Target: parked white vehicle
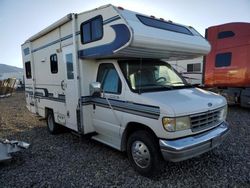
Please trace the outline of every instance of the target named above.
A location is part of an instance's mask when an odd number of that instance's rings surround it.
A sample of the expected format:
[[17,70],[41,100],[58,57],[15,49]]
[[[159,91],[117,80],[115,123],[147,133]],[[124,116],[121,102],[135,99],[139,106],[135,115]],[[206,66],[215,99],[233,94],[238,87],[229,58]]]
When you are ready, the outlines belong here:
[[203,80],[202,82],[203,76],[203,56],[193,59],[184,60],[168,61],[169,64],[182,75],[189,84],[196,85],[200,85],[201,87]]
[[191,59],[206,54],[210,51],[210,44],[197,31],[190,27],[158,19],[110,5],[106,5],[93,10],[78,14],[70,14],[30,38],[22,45],[23,59],[25,70],[25,85],[27,108],[31,111],[47,119],[48,129],[52,134],[56,133],[60,125],[67,127],[81,134],[91,134],[92,138],[122,151],[127,151],[129,160],[134,168],[143,175],[148,176],[158,172],[163,159],[171,161],[181,161],[196,156],[209,150],[220,144],[229,131],[228,125],[225,121],[227,112],[227,104],[224,98],[216,94],[192,87],[167,63],[160,60],[174,60]]

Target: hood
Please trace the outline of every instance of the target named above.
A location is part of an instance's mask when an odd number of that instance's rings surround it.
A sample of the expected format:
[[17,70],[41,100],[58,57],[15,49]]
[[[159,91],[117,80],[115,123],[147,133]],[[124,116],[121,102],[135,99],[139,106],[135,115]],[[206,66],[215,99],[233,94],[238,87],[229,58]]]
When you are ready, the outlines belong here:
[[213,110],[224,106],[227,104],[225,98],[217,94],[197,88],[188,88],[186,89],[179,89],[167,91],[150,93],[145,93],[141,94],[144,100],[155,105],[157,105],[160,107],[160,111],[161,113],[171,117],[172,116],[182,116]]

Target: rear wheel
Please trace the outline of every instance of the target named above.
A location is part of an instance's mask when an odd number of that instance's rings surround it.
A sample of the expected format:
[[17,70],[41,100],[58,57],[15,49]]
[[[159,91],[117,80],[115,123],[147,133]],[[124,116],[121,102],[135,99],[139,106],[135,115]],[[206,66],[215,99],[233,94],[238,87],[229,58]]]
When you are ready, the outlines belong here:
[[54,119],[54,115],[52,110],[49,110],[47,116],[47,127],[48,131],[52,134],[57,134],[59,131],[59,124],[56,123]]
[[129,160],[132,165],[136,171],[140,173],[141,175],[146,176],[148,177],[153,176],[161,172],[161,164],[163,161],[162,157],[160,153],[157,141],[151,134],[146,131],[137,131],[133,133],[132,133],[128,140],[127,145],[127,151]]

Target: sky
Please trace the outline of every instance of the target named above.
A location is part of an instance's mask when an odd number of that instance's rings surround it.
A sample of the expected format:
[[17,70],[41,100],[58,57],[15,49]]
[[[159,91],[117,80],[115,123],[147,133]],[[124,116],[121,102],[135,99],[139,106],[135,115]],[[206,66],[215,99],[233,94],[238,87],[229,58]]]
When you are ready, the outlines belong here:
[[31,36],[35,34],[69,13],[80,13],[107,4],[112,4],[116,6],[121,6],[124,8],[148,15],[153,15],[158,18],[162,18],[186,25],[192,26],[204,36],[205,29],[211,26],[232,22],[250,22],[250,0],[87,0],[8,0],[0,0],[0,64],[6,64],[23,68],[21,50],[21,45]]

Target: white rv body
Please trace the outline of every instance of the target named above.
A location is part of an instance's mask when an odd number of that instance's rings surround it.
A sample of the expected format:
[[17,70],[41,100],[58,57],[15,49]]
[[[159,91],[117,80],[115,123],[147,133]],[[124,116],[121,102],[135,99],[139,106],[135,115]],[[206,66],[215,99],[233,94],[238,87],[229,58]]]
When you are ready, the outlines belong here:
[[[125,151],[129,132],[132,126],[143,126],[152,131],[159,141],[159,146],[165,159],[173,161],[179,161],[202,153],[212,148],[210,146],[198,151],[194,150],[186,156],[179,156],[189,145],[180,148],[171,145],[173,139],[193,138],[194,143],[184,142],[193,145],[200,144],[204,141],[197,137],[197,144],[195,136],[210,130],[210,137],[207,141],[222,135],[228,131],[228,125],[223,121],[213,123],[195,132],[190,129],[171,132],[166,131],[162,125],[163,117],[174,118],[184,116],[197,117],[201,114],[211,115],[211,112],[219,113],[227,106],[224,98],[209,92],[194,88],[186,88],[168,91],[139,93],[133,92],[128,84],[120,67],[119,59],[141,59],[141,64],[144,58],[174,60],[191,59],[206,54],[210,51],[210,45],[203,37],[192,28],[153,18],[137,13],[115,7],[109,4],[93,10],[78,14],[70,14],[27,40],[22,46],[25,75],[25,87],[27,108],[32,112],[46,118],[49,111],[53,112],[55,122],[83,134],[95,133],[94,139],[120,150]],[[120,93],[110,93],[103,91],[99,97],[90,96],[90,84],[96,81],[101,65],[114,67],[121,83]],[[96,26],[101,19],[102,25],[102,31],[88,29]],[[170,147],[176,148],[177,153],[174,157],[167,152]],[[50,66],[56,61],[57,67]]]

